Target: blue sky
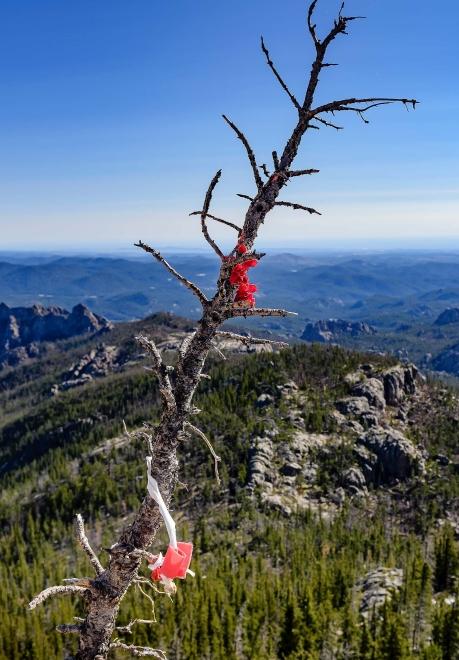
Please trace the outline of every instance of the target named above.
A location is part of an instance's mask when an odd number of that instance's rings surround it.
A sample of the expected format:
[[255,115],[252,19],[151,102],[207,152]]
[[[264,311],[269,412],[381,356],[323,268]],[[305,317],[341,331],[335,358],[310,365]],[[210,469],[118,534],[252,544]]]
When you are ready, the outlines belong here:
[[[0,244],[2,248],[107,247],[129,245],[139,237],[158,245],[203,246],[196,219],[188,218],[189,211],[199,208],[210,177],[221,167],[224,175],[215,196],[214,213],[240,222],[246,206],[234,193],[253,191],[250,172],[241,146],[220,117],[224,111],[248,134],[260,162],[268,162],[273,148],[280,150],[295,120],[295,111],[266,66],[258,45],[262,33],[276,64],[298,96],[302,96],[313,52],[305,26],[306,4],[299,0],[234,0],[230,3],[211,1],[108,0],[68,2],[57,0],[0,0]],[[319,208],[324,215],[318,218],[287,210],[273,213],[262,228],[261,243],[282,246],[381,238],[412,239],[459,236],[459,158],[458,2],[447,0],[434,7],[424,0],[348,0],[345,14],[364,14],[368,19],[351,24],[349,36],[335,40],[329,59],[340,64],[322,72],[318,102],[355,95],[414,96],[422,102],[416,112],[407,112],[402,106],[374,109],[366,126],[355,115],[342,117],[347,129],[310,131],[298,156],[297,167],[318,167],[321,174],[293,182],[283,197]],[[316,23],[323,34],[340,4],[330,0],[319,0]],[[229,239],[224,229],[214,231],[223,242]]]

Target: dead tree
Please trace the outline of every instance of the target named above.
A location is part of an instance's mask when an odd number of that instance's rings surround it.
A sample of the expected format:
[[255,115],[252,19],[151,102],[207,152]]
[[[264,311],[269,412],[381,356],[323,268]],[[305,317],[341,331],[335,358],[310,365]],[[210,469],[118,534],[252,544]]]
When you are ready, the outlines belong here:
[[[170,503],[177,481],[179,469],[177,450],[188,433],[195,432],[204,439],[204,434],[191,423],[189,418],[196,413],[192,403],[194,394],[201,378],[204,364],[223,323],[229,319],[243,317],[287,316],[291,313],[282,309],[259,308],[250,303],[235,301],[236,287],[229,281],[235,265],[261,259],[263,255],[256,252],[254,246],[259,228],[275,205],[317,213],[314,208],[277,199],[292,179],[317,173],[316,169],[292,169],[301,142],[308,129],[330,128],[341,129],[333,117],[341,113],[354,113],[366,123],[368,111],[380,105],[399,103],[415,108],[417,101],[413,99],[382,97],[349,97],[314,106],[315,93],[322,70],[334,64],[325,60],[329,48],[335,38],[346,33],[349,24],[360,17],[343,15],[343,4],[330,30],[323,38],[319,37],[313,18],[317,0],[313,0],[307,12],[306,25],[313,43],[314,57],[303,100],[292,92],[277,69],[263,40],[261,45],[267,64],[292,104],[296,114],[295,125],[281,153],[272,152],[273,169],[259,163],[245,134],[227,116],[223,118],[241,142],[247,154],[255,186],[253,194],[249,196],[242,195],[249,203],[242,226],[218,217],[210,212],[212,197],[221,175],[220,169],[211,180],[201,209],[190,214],[199,216],[203,235],[221,262],[215,294],[210,300],[198,286],[176,271],[157,250],[140,241],[136,245],[150,255],[195,296],[202,306],[202,315],[194,332],[187,336],[180,349],[174,367],[166,366],[156,346],[150,339],[139,337],[138,341],[149,354],[159,385],[162,405],[159,421],[148,440],[153,459],[153,475],[166,502]],[[126,527],[111,549],[108,565],[103,567],[88,543],[81,518],[77,516],[77,536],[95,571],[96,577],[70,580],[68,584],[46,589],[29,604],[32,609],[49,597],[59,594],[76,594],[84,599],[87,616],[76,624],[66,624],[58,627],[59,632],[79,634],[78,660],[105,659],[112,648],[122,648],[136,656],[166,657],[163,651],[130,645],[113,639],[119,606],[128,589],[139,580],[138,573],[141,562],[154,539],[162,520],[156,502],[147,493],[130,525]],[[226,256],[210,234],[207,221],[224,223],[237,233],[235,248]],[[234,336],[245,342],[250,341],[248,337]],[[245,251],[237,250],[242,240]]]

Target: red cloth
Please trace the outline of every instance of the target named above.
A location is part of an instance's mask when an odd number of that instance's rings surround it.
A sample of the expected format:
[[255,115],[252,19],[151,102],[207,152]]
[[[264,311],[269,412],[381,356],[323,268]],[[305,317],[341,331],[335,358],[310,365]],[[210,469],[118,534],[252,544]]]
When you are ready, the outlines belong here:
[[[235,298],[235,302],[247,303],[250,307],[255,305],[255,298],[253,294],[257,289],[256,285],[250,284],[247,273],[249,269],[254,267],[258,264],[258,259],[248,259],[246,261],[236,264],[231,271],[229,279],[230,284],[238,287]],[[237,251],[241,254],[245,254],[247,250],[246,246],[242,242],[237,245]]]
[[192,543],[177,542],[177,551],[169,545],[162,565],[156,568],[152,571],[151,578],[155,581],[160,581],[161,576],[171,579],[185,579],[187,571],[191,562],[193,547]]

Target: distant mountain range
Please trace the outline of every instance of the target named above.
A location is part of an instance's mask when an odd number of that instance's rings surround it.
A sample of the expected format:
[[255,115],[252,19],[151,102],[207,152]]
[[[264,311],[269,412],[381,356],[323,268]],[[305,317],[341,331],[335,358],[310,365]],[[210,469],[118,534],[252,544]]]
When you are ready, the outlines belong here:
[[[459,343],[459,322],[455,321],[455,313],[444,310],[459,308],[459,253],[433,252],[383,252],[371,254],[268,254],[254,270],[253,279],[258,286],[257,305],[279,306],[298,312],[298,317],[285,319],[271,318],[247,322],[247,327],[254,326],[293,339],[301,336],[307,323],[340,319],[346,322],[362,322],[377,329],[374,333],[342,333],[336,342],[353,348],[394,353],[399,357],[414,360],[419,364],[443,369],[450,356],[456,356],[455,346]],[[78,303],[84,304],[93,312],[114,321],[124,321],[144,318],[153,313],[163,311],[189,318],[197,318],[200,308],[193,296],[153,260],[141,257],[135,258],[76,256],[12,256],[10,260],[4,253],[0,265],[0,301],[10,306],[57,305],[70,309]],[[165,255],[177,269],[196,282],[211,297],[218,269],[218,260],[204,254],[173,253]],[[451,373],[459,373],[455,366]],[[439,358],[446,350],[447,356]]]

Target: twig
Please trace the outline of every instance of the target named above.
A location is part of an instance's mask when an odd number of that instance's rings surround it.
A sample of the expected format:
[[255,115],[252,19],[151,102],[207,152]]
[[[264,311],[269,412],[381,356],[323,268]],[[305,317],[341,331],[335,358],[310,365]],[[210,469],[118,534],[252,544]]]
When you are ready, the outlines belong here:
[[279,160],[277,152],[274,150],[272,153],[273,163],[276,171],[279,170]]
[[56,626],[56,631],[62,634],[80,634],[81,630],[82,630],[82,626],[78,624],[61,624]]
[[86,592],[87,588],[79,586],[73,585],[56,585],[58,586],[53,586],[46,589],[41,592],[28,604],[28,608],[32,610],[42,603],[48,598],[56,595],[61,594],[79,593],[80,595]]
[[303,170],[291,170],[287,172],[287,176],[290,177],[295,177],[299,176],[315,174],[320,172],[320,170],[316,169],[305,169]]
[[226,360],[226,357],[219,347],[213,343],[212,342],[211,347],[219,356],[222,360]]
[[[226,220],[220,218],[208,213],[204,213],[205,217],[212,219],[215,221],[230,227],[234,229],[240,234],[242,230],[242,228],[237,225],[236,224]],[[202,216],[204,212],[200,211],[195,211],[188,214],[191,216],[198,215]]]
[[321,215],[321,213],[314,209],[310,207],[307,207],[297,203],[288,202],[284,201],[278,201],[273,204],[276,206],[281,206],[293,208],[295,210],[303,210],[311,214],[316,214]]
[[258,171],[258,170],[254,153],[247,139],[240,129],[225,115],[222,115],[225,121],[234,131],[243,144],[247,152],[247,154],[253,173],[256,185],[259,191],[263,186],[263,182]]
[[320,46],[320,42],[318,39],[315,31],[316,25],[312,23],[312,17],[315,7],[317,3],[317,0],[313,0],[309,7],[308,12],[307,18],[308,28],[317,51]]
[[179,349],[179,353],[182,358],[184,357],[188,349],[190,344],[194,337],[196,333],[195,331],[194,331],[186,335],[181,344]]
[[176,271],[157,250],[140,241],[134,244],[137,247],[139,247],[151,255],[157,260],[164,265],[166,269],[184,285],[188,288],[199,298],[200,302],[204,305],[208,302],[208,300],[204,293],[200,290],[198,286]]
[[105,570],[94,551],[91,547],[85,532],[84,521],[81,514],[77,513],[75,517],[75,526],[77,538],[83,550],[86,554],[97,575],[101,575]]
[[165,652],[159,649],[154,649],[149,647],[145,647],[130,645],[117,641],[110,643],[110,649],[119,648],[130,652],[134,656],[138,657],[143,656],[151,656],[159,659],[160,660],[168,660]]
[[164,363],[160,354],[154,342],[143,335],[136,336],[136,341],[147,351],[152,359],[159,383],[159,387],[161,395],[168,409],[175,409],[176,403],[170,379],[168,367]]
[[240,193],[237,193],[236,195],[241,198],[246,199],[252,202],[254,199],[254,198],[248,195]]
[[271,69],[274,75],[282,87],[289,97],[293,104],[300,113],[302,109],[301,106],[294,95],[290,91],[287,85],[282,78],[275,67],[270,57],[269,52],[264,43],[263,37],[261,37],[261,46],[262,50],[265,55],[268,65]]
[[264,175],[269,179],[270,175],[270,173],[268,169],[267,170],[267,166],[264,162],[259,168],[263,171]]
[[214,467],[216,480],[219,486],[221,485],[220,475],[219,477],[218,463],[221,462],[221,458],[217,455],[211,443],[205,434],[201,430],[190,423],[186,421],[185,427],[191,430],[203,440],[206,444],[214,460]]
[[212,198],[213,192],[220,178],[222,170],[218,170],[212,179],[207,190],[202,210],[200,214],[201,220],[201,228],[204,236],[206,240],[212,248],[221,259],[224,257],[223,253],[215,242],[210,235],[205,220],[208,215],[209,210]]
[[334,129],[338,130],[342,130],[345,128],[342,126],[340,126],[326,120],[318,116],[315,116],[314,119],[319,122],[328,127],[334,128]]
[[270,344],[284,348],[289,345],[285,342],[261,338],[256,338],[249,335],[247,336],[228,331],[217,331],[217,336],[223,338],[236,340],[241,342],[247,346],[254,345],[259,344],[257,345]]
[[156,620],[134,619],[124,626],[118,626],[117,625],[116,630],[121,633],[132,634],[132,629],[134,625],[139,624],[152,624],[156,622]]
[[264,317],[273,316],[279,317],[294,316],[298,316],[298,313],[285,310],[281,309],[261,308],[254,308],[236,307],[234,306],[229,310],[230,316],[235,317],[260,316]]

